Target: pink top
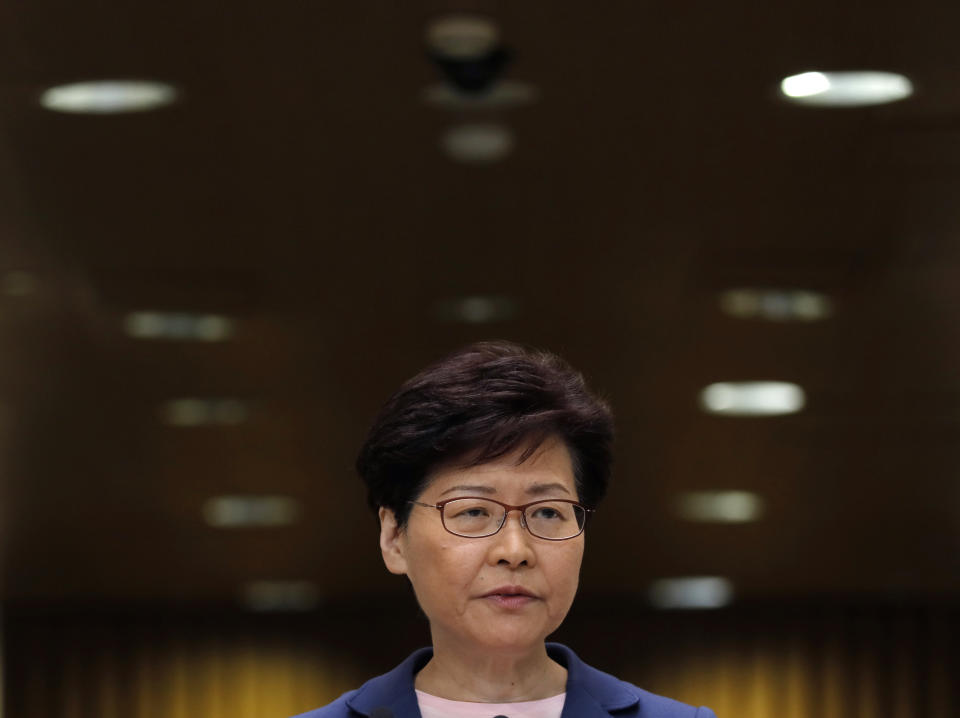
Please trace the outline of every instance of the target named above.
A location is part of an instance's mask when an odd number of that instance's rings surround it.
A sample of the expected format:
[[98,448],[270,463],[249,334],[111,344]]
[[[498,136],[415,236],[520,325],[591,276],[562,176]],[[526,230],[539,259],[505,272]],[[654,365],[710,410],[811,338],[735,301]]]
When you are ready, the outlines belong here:
[[416,690],[419,708],[423,718],[496,718],[500,716],[507,718],[560,718],[565,699],[565,693],[539,700],[511,703],[485,703],[454,701],[435,696]]

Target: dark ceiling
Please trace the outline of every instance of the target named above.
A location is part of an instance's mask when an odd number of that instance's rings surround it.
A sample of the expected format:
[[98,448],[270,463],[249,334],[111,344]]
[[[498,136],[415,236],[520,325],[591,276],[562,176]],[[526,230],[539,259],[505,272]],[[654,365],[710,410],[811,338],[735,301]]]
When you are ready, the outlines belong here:
[[[584,591],[638,593],[661,575],[728,575],[744,598],[847,594],[960,596],[960,43],[960,4],[944,2],[661,3],[467,2],[80,3],[34,0],[0,7],[0,273],[29,272],[33,289],[0,297],[0,477],[3,596],[10,601],[223,601],[257,579],[315,580],[326,598],[404,588],[383,570],[352,460],[371,414],[401,380],[443,353],[475,339],[501,337],[555,349],[581,368],[614,405],[620,427],[615,485],[590,532]],[[424,27],[431,17],[461,9],[494,17],[516,55],[506,77],[534,85],[539,99],[527,107],[469,112],[427,106],[422,90],[441,78],[424,51]],[[881,69],[907,74],[917,91],[905,101],[871,109],[816,109],[787,104],[776,93],[781,77],[809,69]],[[159,79],[181,88],[181,102],[155,112],[112,116],[59,115],[38,106],[40,91],[62,82],[113,77]],[[794,416],[761,419],[708,416],[697,407],[698,391],[710,381],[783,378],[804,386],[809,405]],[[836,308],[828,321],[809,323],[734,319],[720,311],[718,292],[740,286],[805,288],[827,294]],[[223,343],[141,341],[124,334],[124,315],[138,309],[215,312],[238,318],[236,335]],[[301,521],[286,528],[223,532],[205,525],[200,507],[210,495],[285,494],[303,501]],[[764,519],[745,525],[696,524],[679,519],[670,508],[678,491],[745,488],[766,498]],[[489,167],[457,164],[438,147],[444,129],[476,119],[507,124],[517,137],[514,153]],[[158,421],[158,404],[182,396],[239,397],[251,406],[248,420],[236,426],[175,428]],[[474,295],[504,296],[516,304],[514,317],[482,325],[442,321],[436,303]]]

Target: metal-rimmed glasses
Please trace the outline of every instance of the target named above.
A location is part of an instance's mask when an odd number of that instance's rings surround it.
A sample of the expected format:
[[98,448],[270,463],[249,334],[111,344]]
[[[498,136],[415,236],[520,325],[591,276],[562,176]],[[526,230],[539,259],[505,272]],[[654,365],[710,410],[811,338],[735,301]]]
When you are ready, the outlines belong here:
[[521,505],[511,505],[485,497],[456,497],[433,504],[413,501],[407,503],[439,510],[444,529],[455,535],[468,538],[481,538],[491,536],[499,532],[505,524],[507,515],[514,510],[520,511],[522,526],[533,536],[547,540],[558,541],[574,538],[583,532],[588,514],[593,512],[573,500],[559,499],[540,500]]

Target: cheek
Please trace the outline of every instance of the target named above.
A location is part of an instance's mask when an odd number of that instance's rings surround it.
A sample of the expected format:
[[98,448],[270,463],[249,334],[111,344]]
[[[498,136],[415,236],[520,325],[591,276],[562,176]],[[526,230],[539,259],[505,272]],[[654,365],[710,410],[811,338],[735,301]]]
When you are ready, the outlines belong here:
[[413,568],[411,580],[415,582],[415,588],[429,591],[431,595],[442,595],[447,597],[451,592],[475,584],[483,564],[483,554],[476,545],[454,541],[440,540],[432,541],[425,545],[412,547]]
[[576,590],[579,582],[579,577],[583,556],[583,547],[581,543],[579,546],[572,546],[570,551],[566,552],[557,562],[557,570],[554,578],[558,585],[566,593],[574,594]]

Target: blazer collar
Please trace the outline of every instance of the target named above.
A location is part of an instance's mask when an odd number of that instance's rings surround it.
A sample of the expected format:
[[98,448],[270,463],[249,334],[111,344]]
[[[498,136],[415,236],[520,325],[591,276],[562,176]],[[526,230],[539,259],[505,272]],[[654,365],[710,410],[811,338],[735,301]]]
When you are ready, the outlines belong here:
[[548,655],[566,668],[568,672],[566,688],[566,696],[561,718],[605,718],[613,711],[619,711],[636,705],[640,698],[630,685],[608,674],[591,667],[582,661],[572,650],[561,644],[547,643]]
[[[562,644],[546,643],[548,655],[566,668],[568,672],[565,703],[561,718],[606,718],[611,711],[619,711],[637,704],[640,698],[631,686],[610,675],[589,666],[579,659],[574,652]],[[433,652],[431,648],[424,648],[413,653],[394,669],[365,683],[346,701],[349,708],[367,717],[375,708],[384,707],[391,709],[397,718],[421,718],[414,688],[414,675],[431,659]]]
[[346,703],[354,711],[366,717],[376,708],[385,707],[392,710],[396,718],[422,718],[419,710],[414,687],[414,676],[431,659],[433,652],[432,648],[424,648],[416,651],[391,671],[368,681],[360,687],[354,695],[347,699]]

